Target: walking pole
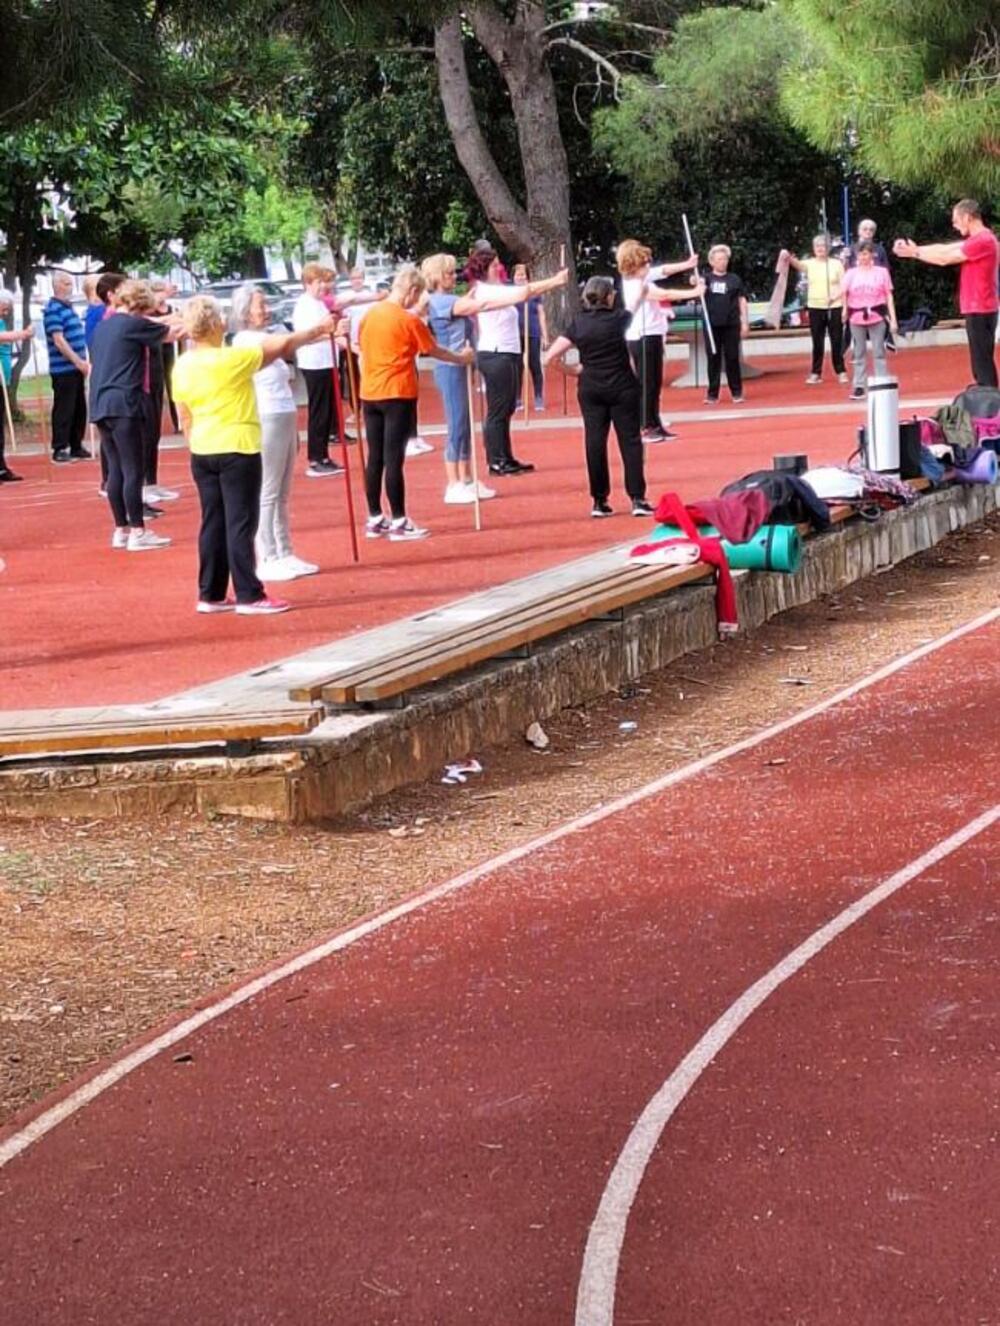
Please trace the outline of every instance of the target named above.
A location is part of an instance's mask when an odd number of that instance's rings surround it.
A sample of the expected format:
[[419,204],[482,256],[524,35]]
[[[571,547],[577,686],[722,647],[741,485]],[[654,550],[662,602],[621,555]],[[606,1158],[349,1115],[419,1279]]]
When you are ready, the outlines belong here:
[[[713,357],[716,353],[716,345],[709,318],[705,296],[703,291],[700,297],[700,302],[706,337],[710,346]],[[682,219],[689,255],[694,257],[695,251],[692,240],[691,233],[686,214],[682,213]],[[694,274],[697,280],[697,273]]]
[[466,366],[466,382],[469,412],[470,434],[470,458],[474,492],[474,519],[476,532],[481,531],[482,527],[479,488],[478,466],[475,431],[475,414],[473,380],[473,367],[471,363]]
[[334,364],[331,369],[339,435],[342,454],[353,561],[357,564],[360,559],[351,481],[349,454],[346,442],[343,403],[336,363],[336,351],[334,352]]
[[357,435],[360,462],[363,470],[366,463],[366,440],[363,435],[363,422],[361,401],[359,395],[356,370],[353,353],[349,345],[346,351],[348,374],[348,382]]
[[521,311],[523,315],[522,330],[522,363],[521,367],[522,375],[521,387],[523,412],[525,425],[529,424],[529,393],[528,389],[530,333],[530,322],[529,313],[530,295],[521,306]]
[[46,468],[47,481],[52,483],[52,473],[55,463],[52,454],[45,414],[45,403],[42,395],[41,380],[38,370],[37,359],[34,337],[31,338],[31,360],[34,372],[36,384],[36,404],[38,411],[40,433],[43,447],[48,457],[49,464]]
[[0,385],[2,387],[4,402],[4,410],[8,431],[10,438],[10,446],[11,454],[17,455],[17,442],[6,379],[2,369],[0,369]]

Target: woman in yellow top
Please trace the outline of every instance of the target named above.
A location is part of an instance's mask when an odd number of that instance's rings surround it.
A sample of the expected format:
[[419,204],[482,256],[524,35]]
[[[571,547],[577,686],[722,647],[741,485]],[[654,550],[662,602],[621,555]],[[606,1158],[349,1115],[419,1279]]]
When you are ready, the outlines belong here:
[[813,254],[811,258],[799,259],[784,249],[781,254],[798,271],[805,274],[807,281],[807,306],[812,342],[812,358],[811,371],[805,382],[811,385],[819,384],[822,380],[825,337],[829,335],[833,368],[839,382],[847,383],[844,361],[844,334],[842,316],[842,283],[844,269],[839,259],[829,257],[829,237],[824,234],[817,234],[812,241]]
[[[255,569],[254,538],[258,526],[262,477],[261,434],[253,381],[255,373],[278,358],[287,357],[304,344],[333,335],[337,326],[334,318],[297,333],[267,336],[257,345],[237,348],[224,346],[224,322],[216,300],[196,295],[183,306],[183,325],[192,348],[178,359],[173,376],[173,394],[191,453],[192,474],[199,493],[202,517],[199,539],[199,613],[215,613],[233,610],[242,615],[263,615],[286,611],[291,605],[268,597]],[[226,597],[231,576],[236,600]]]
[[[438,343],[423,318],[426,284],[424,276],[413,267],[398,272],[388,297],[365,314],[358,332],[362,371],[360,392],[363,404],[368,450],[365,473],[368,514],[365,535],[373,540],[386,534],[391,541],[407,541],[426,537],[430,531],[415,525],[406,515],[403,470],[407,440],[414,432],[419,384],[416,361],[421,354],[452,364],[464,365],[473,361],[471,348],[454,352]],[[383,479],[392,518],[387,521],[382,511]]]

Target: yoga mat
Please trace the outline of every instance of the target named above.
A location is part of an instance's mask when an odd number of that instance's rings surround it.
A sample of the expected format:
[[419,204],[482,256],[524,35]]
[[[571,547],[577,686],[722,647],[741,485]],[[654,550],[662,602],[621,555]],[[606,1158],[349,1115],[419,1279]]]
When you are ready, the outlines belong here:
[[[732,544],[722,539],[722,545],[732,569],[764,570],[792,573],[798,569],[801,561],[801,540],[797,527],[790,525],[763,525],[747,543]],[[659,525],[653,531],[650,541],[670,538],[687,537],[675,526]],[[698,528],[709,537],[718,537],[718,531],[711,525],[702,525]]]

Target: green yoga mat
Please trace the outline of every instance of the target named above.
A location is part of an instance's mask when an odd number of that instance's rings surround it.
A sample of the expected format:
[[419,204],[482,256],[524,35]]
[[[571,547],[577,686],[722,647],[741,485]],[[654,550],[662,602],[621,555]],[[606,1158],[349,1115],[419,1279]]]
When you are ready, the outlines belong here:
[[[722,539],[722,545],[732,569],[750,569],[792,573],[798,569],[801,561],[801,540],[797,527],[790,525],[765,525],[746,543],[734,544]],[[653,532],[652,540],[685,537],[682,531],[676,527],[667,525],[658,525]],[[703,525],[698,528],[709,537],[719,537],[715,527]]]

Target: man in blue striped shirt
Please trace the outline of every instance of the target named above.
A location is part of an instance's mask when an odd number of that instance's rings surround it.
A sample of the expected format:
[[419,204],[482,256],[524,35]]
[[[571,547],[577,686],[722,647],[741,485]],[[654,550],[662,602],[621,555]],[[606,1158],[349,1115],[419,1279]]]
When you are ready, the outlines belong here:
[[51,420],[53,458],[57,463],[89,458],[90,454],[82,445],[87,423],[85,381],[89,368],[83,324],[70,303],[73,290],[72,278],[67,273],[56,273],[53,278],[53,296],[46,305],[43,313],[53,395]]

